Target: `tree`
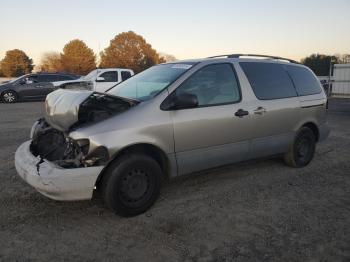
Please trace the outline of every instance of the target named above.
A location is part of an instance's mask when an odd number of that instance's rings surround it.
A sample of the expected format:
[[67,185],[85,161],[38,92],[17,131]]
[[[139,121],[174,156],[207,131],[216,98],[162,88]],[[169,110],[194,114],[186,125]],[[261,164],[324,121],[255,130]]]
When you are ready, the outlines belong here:
[[174,55],[163,53],[159,53],[159,54],[165,61],[166,62],[174,62],[178,60]]
[[348,63],[350,63],[350,54],[341,54],[343,55],[339,55],[338,60],[338,62],[343,64]]
[[146,69],[156,64],[165,62],[165,60],[159,56],[159,54],[153,49],[151,45],[147,43],[145,39],[141,36],[131,31],[121,33],[115,36],[115,38],[110,41],[110,45],[101,53],[101,60],[100,67],[104,68],[111,67],[129,68],[133,70],[137,73]]
[[321,54],[313,54],[303,59],[302,58],[301,63],[307,66],[312,69],[317,76],[325,76],[329,74],[330,67],[330,63],[338,63],[338,59],[336,56],[332,56]]
[[15,77],[30,73],[32,71],[33,67],[33,63],[32,59],[29,58],[24,51],[18,49],[14,49],[6,52],[6,54],[4,58],[1,62],[1,70],[3,74],[7,77]]
[[64,71],[63,65],[62,64],[61,57],[60,53],[56,52],[46,52],[48,53],[44,53],[41,59],[40,70],[40,71],[51,72],[57,72]]
[[61,55],[61,59],[62,65],[64,70],[71,73],[80,74],[84,75],[96,68],[96,58],[94,53],[92,49],[87,46],[82,40],[76,39],[66,44],[63,49],[63,53]]

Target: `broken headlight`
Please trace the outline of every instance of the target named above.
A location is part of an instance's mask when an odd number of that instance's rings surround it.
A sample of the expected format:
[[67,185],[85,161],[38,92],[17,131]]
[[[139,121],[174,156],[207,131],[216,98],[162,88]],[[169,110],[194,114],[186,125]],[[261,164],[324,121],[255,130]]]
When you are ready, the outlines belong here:
[[89,148],[90,144],[89,139],[77,139],[79,140],[75,140],[75,142],[79,147],[81,151],[84,154],[82,155],[87,155],[89,151]]
[[107,148],[103,146],[99,146],[83,158],[82,162],[87,166],[101,165],[106,163],[109,159],[109,155],[108,150]]

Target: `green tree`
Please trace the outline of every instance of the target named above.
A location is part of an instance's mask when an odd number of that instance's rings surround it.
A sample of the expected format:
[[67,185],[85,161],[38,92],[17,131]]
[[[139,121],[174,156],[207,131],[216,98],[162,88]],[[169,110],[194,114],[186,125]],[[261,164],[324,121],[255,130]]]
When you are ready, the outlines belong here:
[[156,64],[165,62],[165,60],[153,49],[151,45],[147,43],[145,39],[141,36],[131,31],[121,33],[115,36],[115,38],[110,41],[110,45],[101,53],[101,60],[100,67],[104,68],[113,67],[128,68],[133,70],[137,73],[146,69]]
[[63,53],[61,55],[61,60],[62,66],[64,71],[72,73],[85,75],[91,71],[96,68],[96,58],[94,53],[92,49],[87,46],[82,40],[75,39],[66,44],[63,49]]
[[33,63],[32,59],[29,58],[24,51],[18,49],[14,49],[6,52],[6,54],[4,58],[1,62],[1,70],[3,74],[7,77],[15,77],[30,73],[32,71],[33,67]]
[[307,66],[312,69],[317,76],[325,76],[329,74],[330,67],[330,63],[335,64],[333,63],[338,63],[338,57],[321,54],[313,54],[307,57],[306,57],[301,60],[301,63]]

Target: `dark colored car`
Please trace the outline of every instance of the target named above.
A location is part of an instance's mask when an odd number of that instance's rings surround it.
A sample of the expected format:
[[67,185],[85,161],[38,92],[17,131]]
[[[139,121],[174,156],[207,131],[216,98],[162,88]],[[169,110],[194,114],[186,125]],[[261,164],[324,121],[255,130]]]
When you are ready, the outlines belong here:
[[1,100],[5,103],[14,103],[18,101],[31,100],[44,100],[48,94],[56,89],[51,82],[57,81],[74,80],[80,77],[76,75],[71,74],[59,73],[35,73],[33,74],[28,74],[17,78],[6,83],[0,84],[0,96]]

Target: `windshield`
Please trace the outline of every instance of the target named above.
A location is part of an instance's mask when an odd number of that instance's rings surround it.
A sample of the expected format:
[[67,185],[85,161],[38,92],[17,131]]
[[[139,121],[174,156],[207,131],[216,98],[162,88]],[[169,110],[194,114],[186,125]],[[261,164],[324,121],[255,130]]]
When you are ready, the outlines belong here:
[[85,76],[83,76],[79,79],[86,80],[94,80],[95,77],[96,79],[97,74],[97,70],[94,70],[92,71],[88,74]]
[[117,85],[108,91],[110,94],[123,97],[144,101],[152,98],[173,82],[184,73],[196,63],[183,62],[185,63],[180,63],[162,64],[152,67],[136,75]]
[[23,75],[25,76],[21,76],[17,78],[15,78],[13,79],[6,83],[13,83],[29,75]]

